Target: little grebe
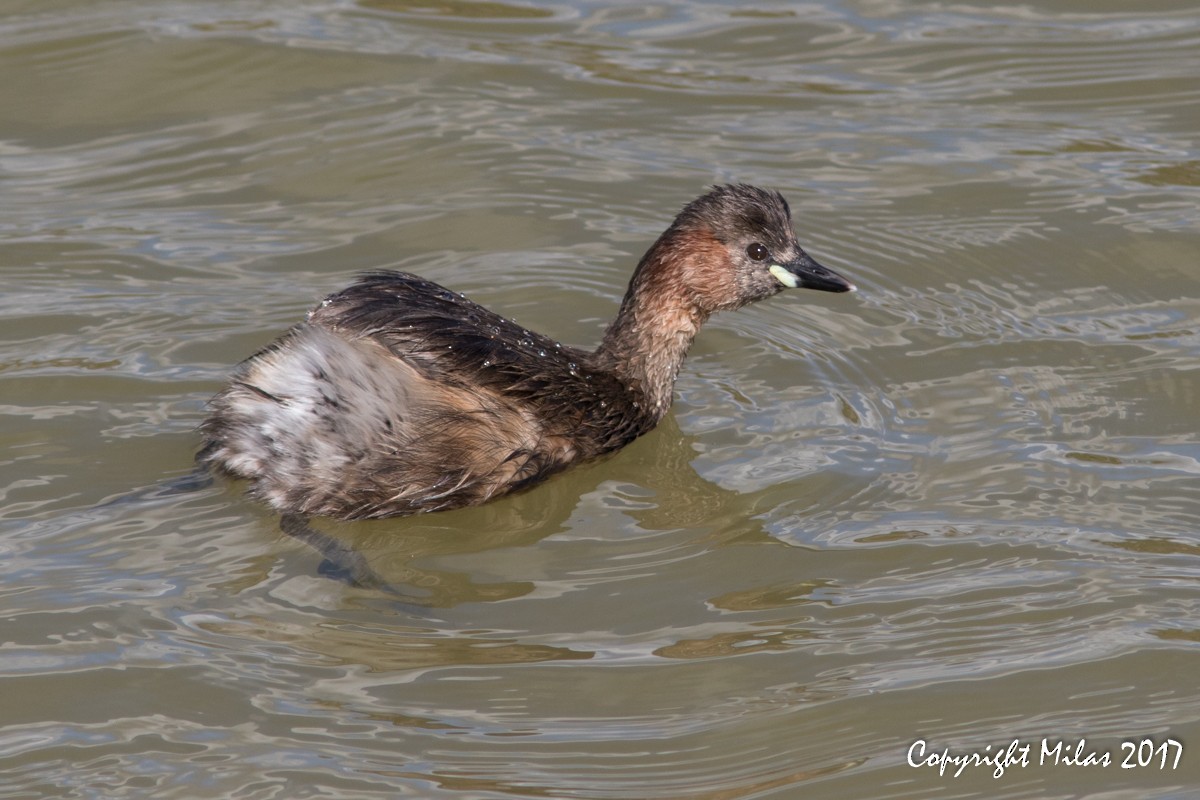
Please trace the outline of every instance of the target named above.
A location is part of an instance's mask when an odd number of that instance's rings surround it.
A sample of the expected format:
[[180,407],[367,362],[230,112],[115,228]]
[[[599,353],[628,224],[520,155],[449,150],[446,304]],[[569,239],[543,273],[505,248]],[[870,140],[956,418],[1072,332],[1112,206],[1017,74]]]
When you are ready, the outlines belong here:
[[855,288],[849,281],[812,260],[797,244],[787,203],[780,194],[747,185],[722,185],[688,204],[639,262],[617,314],[594,353],[560,345],[436,284],[411,274],[388,271],[373,272],[321,302],[302,322],[240,365],[228,386],[215,396],[201,430],[206,442],[197,459],[252,483],[252,492],[286,515],[375,518],[471,506],[534,484],[576,462],[616,450],[653,428],[669,410],[676,375],[699,328],[713,312],[735,309],[795,286],[841,293]]

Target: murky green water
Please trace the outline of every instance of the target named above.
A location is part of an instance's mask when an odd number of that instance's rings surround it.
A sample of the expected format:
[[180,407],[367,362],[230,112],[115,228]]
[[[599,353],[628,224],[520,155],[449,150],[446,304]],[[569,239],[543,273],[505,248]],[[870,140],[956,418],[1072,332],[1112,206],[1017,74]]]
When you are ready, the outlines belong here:
[[[1200,783],[1200,147],[1200,12],[1192,2],[955,4],[849,0],[821,3],[600,3],[11,0],[0,7],[0,554],[0,796],[7,798],[1190,798]],[[388,266],[417,271],[569,343],[595,342],[640,252],[704,185],[729,179],[772,185],[788,195],[809,252],[859,283],[858,295],[794,293],[712,321],[686,364],[673,417],[623,453],[487,507],[409,520],[320,526],[388,590],[351,585],[227,484],[172,495],[151,490],[189,471],[203,405],[235,364],[360,270]],[[996,779],[991,766],[910,767],[918,739],[930,753],[991,755],[1015,740],[1032,752]],[[1171,758],[1126,770],[1121,763],[1146,738]],[[1079,742],[1107,766],[1051,763]]]

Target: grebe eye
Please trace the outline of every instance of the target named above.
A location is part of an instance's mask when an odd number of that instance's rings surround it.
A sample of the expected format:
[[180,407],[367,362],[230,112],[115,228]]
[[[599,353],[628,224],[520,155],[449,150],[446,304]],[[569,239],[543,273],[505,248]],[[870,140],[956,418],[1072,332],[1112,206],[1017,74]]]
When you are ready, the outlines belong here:
[[754,261],[763,261],[768,257],[769,253],[768,249],[763,244],[755,242],[747,247],[746,254]]

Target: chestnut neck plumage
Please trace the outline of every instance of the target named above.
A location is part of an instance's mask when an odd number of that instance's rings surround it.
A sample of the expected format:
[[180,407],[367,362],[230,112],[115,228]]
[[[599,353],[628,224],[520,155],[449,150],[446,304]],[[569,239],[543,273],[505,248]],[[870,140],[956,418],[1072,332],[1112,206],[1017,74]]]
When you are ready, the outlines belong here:
[[711,235],[672,228],[662,235],[644,256],[635,271],[616,317],[607,330],[593,357],[596,366],[611,372],[641,396],[642,410],[656,422],[666,414],[671,405],[675,380],[696,334],[711,312],[692,288],[696,273],[704,271],[713,257]]

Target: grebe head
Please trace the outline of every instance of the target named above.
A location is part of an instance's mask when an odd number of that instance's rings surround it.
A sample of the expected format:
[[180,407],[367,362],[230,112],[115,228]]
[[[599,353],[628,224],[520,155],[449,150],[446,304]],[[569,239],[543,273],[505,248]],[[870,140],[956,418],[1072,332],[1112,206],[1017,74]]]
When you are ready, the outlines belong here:
[[721,185],[687,205],[647,256],[645,267],[658,261],[663,272],[673,272],[686,288],[697,310],[704,314],[733,309],[771,296],[787,288],[804,288],[835,292],[855,291],[855,285],[817,262],[800,248],[792,225],[789,206],[779,193],[744,184]]

